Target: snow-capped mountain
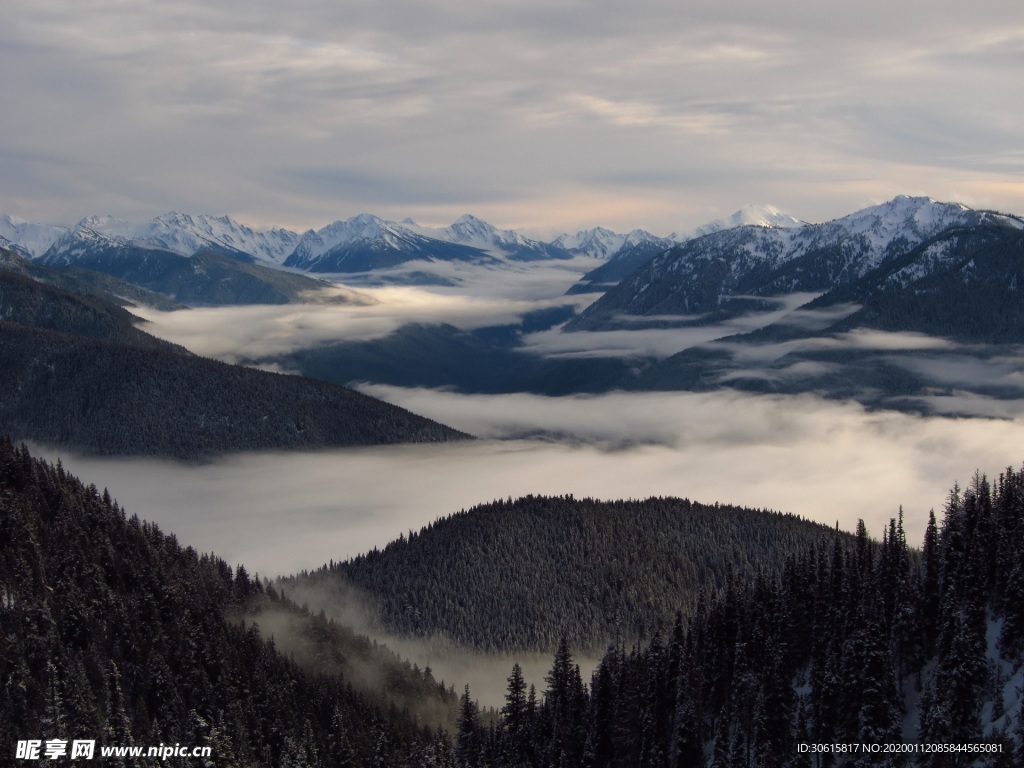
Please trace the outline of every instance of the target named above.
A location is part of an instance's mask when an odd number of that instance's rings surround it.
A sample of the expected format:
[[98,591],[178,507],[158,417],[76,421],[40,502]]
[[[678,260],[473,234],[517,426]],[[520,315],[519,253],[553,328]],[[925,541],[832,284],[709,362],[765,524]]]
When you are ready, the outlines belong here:
[[257,231],[226,216],[194,215],[172,212],[155,218],[135,231],[134,237],[184,255],[191,255],[205,248],[223,249],[251,256],[261,261],[280,264],[293,252],[300,239],[300,235],[292,231],[278,228],[262,231]]
[[901,197],[827,223],[786,228],[778,227],[744,226],[716,231],[688,241],[659,254],[585,310],[568,326],[575,330],[614,327],[622,316],[685,315],[730,311],[727,306],[732,296],[769,296],[809,291],[823,291],[855,281],[888,260],[895,258],[948,229],[992,223],[1019,228],[1024,225],[1020,218],[982,211],[975,211],[959,204],[937,202],[927,197]]
[[630,249],[650,243],[660,244],[664,243],[673,244],[673,240],[656,236],[644,229],[635,229],[627,234],[620,234],[602,227],[595,227],[572,234],[564,233],[551,242],[575,255],[582,255],[609,260]]
[[674,246],[676,241],[655,236],[643,230],[639,229],[621,237],[621,242],[616,250],[602,264],[581,277],[579,281],[569,289],[568,294],[592,293],[606,291],[634,272],[657,255]]
[[112,216],[91,216],[82,220],[70,230],[66,230],[46,249],[33,255],[37,257],[44,256],[47,263],[68,263],[80,259],[95,248],[108,249],[122,247],[165,250],[183,256],[191,256],[203,250],[213,250],[278,265],[293,251],[299,240],[299,234],[287,230],[279,229],[256,231],[225,216],[194,215],[172,212],[160,216],[140,225]]
[[554,244],[540,242],[526,237],[512,230],[501,230],[467,213],[458,219],[444,231],[446,239],[506,256],[515,260],[526,261],[551,258],[569,258],[571,254]]
[[498,228],[470,214],[464,214],[446,228],[432,228],[420,226],[410,221],[410,228],[423,236],[449,243],[462,245],[480,250],[498,258],[505,258],[517,261],[531,261],[547,259],[563,259],[573,256],[557,243],[546,243],[528,238],[513,230]]
[[67,266],[95,257],[101,253],[109,253],[127,247],[134,228],[126,221],[110,216],[91,216],[83,219],[53,242],[38,258],[43,263],[49,266]]
[[767,205],[748,205],[735,212],[731,216],[709,222],[696,229],[692,235],[673,235],[674,239],[680,241],[691,239],[722,230],[745,226],[792,228],[803,226],[807,223],[780,211],[775,207]]
[[323,287],[322,283],[305,276],[291,274],[275,268],[278,264],[259,260],[253,253],[241,250],[233,244],[244,243],[249,250],[268,258],[274,255],[273,237],[261,243],[259,236],[246,240],[246,229],[229,220],[169,214],[141,226],[110,216],[91,216],[82,220],[56,240],[36,261],[50,267],[78,267],[105,274],[191,305],[272,304],[288,302]]
[[43,224],[31,223],[19,218],[3,214],[0,218],[0,245],[16,251],[30,258],[34,258],[40,256],[58,239],[68,231],[66,227],[54,226]]
[[551,243],[574,253],[602,259],[607,259],[620,250],[626,239],[626,235],[616,233],[601,226],[579,231],[574,235],[567,233],[560,235]]
[[474,261],[489,258],[482,249],[426,236],[404,224],[384,220],[371,214],[365,213],[346,220],[338,220],[319,230],[310,230],[303,234],[293,253],[284,261],[284,266],[322,273],[360,272],[389,267],[416,260],[451,260]]

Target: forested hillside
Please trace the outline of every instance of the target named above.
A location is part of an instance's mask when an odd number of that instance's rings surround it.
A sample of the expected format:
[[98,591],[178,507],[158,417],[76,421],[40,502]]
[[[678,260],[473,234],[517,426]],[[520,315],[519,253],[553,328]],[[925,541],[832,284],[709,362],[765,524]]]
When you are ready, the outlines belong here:
[[184,309],[183,305],[163,295],[155,293],[134,284],[103,273],[72,266],[57,268],[45,267],[4,248],[0,248],[0,269],[23,275],[43,284],[51,285],[80,295],[95,296],[118,305],[123,305],[129,302],[152,307],[165,311]]
[[56,246],[41,257],[38,262],[48,266],[63,268],[81,268],[108,275],[189,305],[283,304],[307,297],[327,286],[321,281],[255,263],[251,257],[209,248],[188,256],[158,248],[121,243],[108,243],[83,249],[84,253],[55,252]]
[[[969,488],[951,490],[940,522],[930,518],[920,558],[908,548],[901,519],[893,519],[879,544],[860,525],[854,547],[845,547],[838,536],[831,546],[815,545],[789,557],[781,573],[735,579],[718,598],[701,604],[690,619],[638,646],[611,646],[586,687],[566,643],[559,645],[543,696],[527,695],[518,667],[512,670],[501,720],[491,727],[480,723],[472,698],[463,696],[458,747],[460,765],[475,768],[513,766],[747,767],[856,765],[1015,766],[1024,762],[1024,714],[1021,710],[1024,637],[1024,473],[1010,469],[993,484],[977,475]],[[814,745],[828,745],[827,751],[811,751]]]
[[0,267],[0,321],[7,326],[25,327],[94,339],[99,339],[132,346],[186,353],[184,349],[149,335],[136,326],[138,319],[125,309],[98,296],[78,293],[59,288],[14,269]]
[[[212,748],[211,765],[287,767],[418,766],[445,765],[451,750],[446,738],[419,716],[426,711],[434,722],[452,717],[456,698],[426,671],[416,670],[376,645],[320,617],[309,616],[240,566],[234,569],[214,555],[200,555],[154,525],[126,515],[110,497],[0,439],[0,756],[0,764],[12,764],[18,739],[96,739],[98,746],[179,744]],[[274,612],[278,646],[252,624]],[[129,764],[198,766],[198,760],[152,760]]]
[[776,574],[789,554],[834,538],[830,528],[791,515],[671,498],[608,502],[585,499],[531,496],[513,501],[498,501],[454,514],[368,554],[324,568],[296,581],[300,584],[359,591],[388,631],[419,637],[442,633],[460,644],[486,650],[553,650],[563,637],[578,649],[601,651],[610,640],[648,636],[660,624],[668,627],[677,611],[692,613],[702,595],[724,588],[728,580],[761,572]]
[[230,365],[203,358],[142,332],[131,313],[99,297],[74,293],[34,280],[13,270],[0,268],[0,431],[18,439],[71,447],[96,454],[168,456],[192,461],[227,451],[273,449],[310,449],[340,446],[442,441],[466,438],[462,433],[337,385]]

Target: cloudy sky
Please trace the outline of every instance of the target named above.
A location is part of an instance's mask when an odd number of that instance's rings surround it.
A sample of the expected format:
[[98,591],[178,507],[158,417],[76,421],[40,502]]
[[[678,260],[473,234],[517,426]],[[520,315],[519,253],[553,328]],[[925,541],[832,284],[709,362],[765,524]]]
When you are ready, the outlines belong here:
[[645,0],[622,2],[563,0],[348,0],[161,2],[138,0],[5,0],[0,6],[0,212],[51,223],[72,223],[84,215],[105,212],[140,220],[172,209],[231,215],[253,226],[317,227],[362,211],[444,225],[467,210],[499,225],[542,232],[602,224],[620,230],[642,225],[660,234],[691,228],[750,203],[768,203],[810,221],[822,221],[905,192],[1024,213],[1024,85],[1024,5],[1003,0],[841,3]]

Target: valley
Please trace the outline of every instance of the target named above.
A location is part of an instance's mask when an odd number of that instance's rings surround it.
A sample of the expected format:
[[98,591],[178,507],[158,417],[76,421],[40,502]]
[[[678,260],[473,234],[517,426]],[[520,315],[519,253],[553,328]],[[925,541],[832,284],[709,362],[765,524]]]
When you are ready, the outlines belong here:
[[[979,577],[948,543],[961,524],[975,546],[1017,567],[993,530],[995,513],[1017,537],[1015,451],[1024,441],[1023,329],[1018,306],[1024,224],[1018,217],[904,196],[828,224],[748,222],[749,212],[674,240],[597,230],[542,243],[466,216],[445,230],[360,216],[302,237],[247,231],[249,251],[227,249],[228,220],[177,215],[145,230],[97,220],[62,233],[43,251],[39,232],[9,227],[0,276],[4,386],[0,394],[0,426],[53,465],[29,471],[29,454],[5,447],[10,475],[61,488],[67,472],[87,482],[82,509],[111,508],[98,488],[190,552],[209,552],[210,593],[260,592],[255,603],[225,596],[217,613],[273,640],[298,668],[281,672],[299,687],[307,674],[326,674],[392,712],[346,728],[362,746],[334,744],[332,715],[308,714],[305,740],[335,754],[365,754],[375,728],[419,765],[504,766],[562,749],[578,765],[586,754],[638,754],[641,733],[677,756],[703,750],[779,750],[757,719],[788,676],[807,692],[779,700],[798,739],[798,713],[809,729],[867,739],[866,714],[839,716],[822,697],[838,695],[817,677],[827,661],[851,669],[883,651],[863,639],[883,625],[893,645],[876,678],[900,689],[871,720],[878,734],[940,732],[937,698],[956,700],[951,645],[994,632],[1007,635],[971,656],[992,689],[1020,677],[1011,572]],[[179,691],[183,711],[163,714],[175,736],[229,734],[221,749],[243,754],[258,728],[200,686]],[[943,518],[944,604],[965,606],[968,582],[996,624],[942,628],[921,589],[937,572],[926,560],[934,513]],[[980,726],[963,736],[1008,744],[1021,697],[971,691]],[[109,718],[96,693],[114,678],[82,659],[93,700],[63,705],[62,718]],[[4,567],[6,620],[27,611],[26,565],[13,554]],[[849,639],[822,630],[827,590],[850,610]],[[293,734],[272,746],[268,764],[314,759]],[[796,611],[825,645],[800,644],[781,629]],[[602,702],[615,708],[620,737],[596,745]],[[751,657],[732,656],[705,636],[718,632],[751,644]],[[529,740],[515,726],[530,683],[536,687]],[[15,674],[57,686],[42,656]],[[16,481],[6,496],[5,513],[33,508]],[[138,705],[120,706],[136,734],[152,734]],[[875,609],[861,587],[885,580],[886,606]],[[929,627],[900,625],[896,605],[903,600]],[[40,715],[26,702],[7,716],[24,727]],[[905,674],[938,664],[922,690]],[[43,633],[49,653],[62,653],[63,636]],[[683,655],[691,661],[705,681],[679,673]],[[629,720],[629,707],[638,707],[659,724]],[[974,473],[999,471],[998,488]],[[730,624],[737,609],[759,619]],[[207,239],[172,234],[171,223]],[[616,275],[616,257],[633,271]],[[636,688],[649,675],[648,698]]]

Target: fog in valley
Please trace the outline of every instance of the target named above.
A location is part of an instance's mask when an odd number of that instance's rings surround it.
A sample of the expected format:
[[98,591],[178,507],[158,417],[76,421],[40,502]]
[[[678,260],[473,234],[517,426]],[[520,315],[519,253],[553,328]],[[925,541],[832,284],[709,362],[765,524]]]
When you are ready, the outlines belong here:
[[[67,452],[36,448],[88,481],[107,488],[129,510],[177,534],[181,541],[268,576],[288,574],[359,554],[450,513],[494,499],[532,494],[570,494],[608,499],[672,495],[789,511],[851,531],[861,517],[875,535],[903,505],[910,542],[919,542],[929,509],[940,511],[945,493],[956,480],[966,485],[976,469],[993,474],[1024,459],[1024,421],[926,418],[894,412],[866,412],[859,406],[804,397],[767,397],[729,393],[659,393],[550,398],[527,395],[482,396],[377,386],[367,391],[484,438],[474,442],[300,453],[232,455],[198,467],[159,460],[83,458]],[[533,434],[532,440],[508,437]]]
[[[304,453],[231,455],[197,467],[156,460],[85,458],[62,452],[63,463],[88,481],[107,487],[131,512],[155,521],[190,544],[272,577],[357,555],[444,515],[497,498],[530,494],[571,494],[605,499],[673,495],[783,510],[851,530],[862,517],[874,533],[903,505],[911,541],[918,541],[930,508],[941,509],[944,492],[956,481],[967,483],[976,469],[993,474],[1024,459],[1024,423],[1020,400],[996,400],[954,389],[930,397],[938,412],[969,408],[985,418],[929,418],[811,396],[764,396],[731,391],[615,393],[555,398],[526,394],[480,395],[357,382],[360,390],[481,438],[466,444],[400,446]],[[587,304],[593,297],[563,295],[594,260],[578,259],[568,262],[514,265],[497,273],[484,266],[429,264],[453,286],[332,286],[326,293],[344,302],[188,310],[168,313],[137,309],[146,330],[201,354],[229,361],[253,359],[333,341],[378,338],[408,322],[451,323],[464,329],[514,323],[526,312],[551,306]],[[982,361],[949,341],[915,334],[859,330],[806,341],[744,345],[715,340],[772,322],[811,328],[854,311],[853,305],[812,311],[799,308],[811,294],[780,298],[773,309],[712,327],[560,334],[557,329],[525,337],[525,348],[539,354],[582,354],[614,344],[621,354],[673,353],[689,346],[710,344],[728,350],[752,372],[803,343],[808,347],[933,351],[938,357],[907,360],[906,365],[924,367],[955,385],[972,378],[1022,385],[1016,352]]]
[[[146,459],[100,459],[33,445],[40,456],[57,459],[86,482],[108,488],[128,512],[152,521],[202,552],[212,552],[263,577],[284,576],[363,553],[448,514],[496,499],[531,494],[566,494],[611,499],[669,495],[792,512],[851,532],[862,518],[874,537],[903,508],[909,541],[918,546],[931,508],[939,515],[952,483],[968,484],[976,470],[993,475],[1024,460],[1024,423],[1019,402],[954,391],[933,397],[937,412],[970,410],[988,418],[925,417],[810,396],[767,396],[732,391],[623,393],[553,398],[528,394],[481,395],[360,383],[360,390],[479,437],[476,441],[293,453],[236,454],[198,465]],[[525,311],[589,300],[560,295],[575,276],[561,269],[543,281],[533,274],[517,287],[512,280],[481,299],[461,290],[390,287],[347,289],[347,303],[189,310],[175,313],[144,312],[148,330],[202,354],[232,361],[343,339],[375,338],[409,322],[448,322],[467,328],[515,322]],[[665,354],[758,325],[749,317],[727,327],[585,334],[559,341],[555,330],[527,339],[536,354],[584,354],[590,343]],[[853,332],[821,343],[885,349],[933,349],[950,355],[906,364],[930,367],[953,383],[977,376],[1013,383],[1020,377],[1013,352],[978,367],[953,344],[912,334]],[[390,645],[451,683],[470,682],[486,703],[498,703],[512,660],[447,658],[439,649],[382,637]],[[372,632],[372,619],[308,593],[302,598]],[[769,319],[808,324],[823,319],[782,301]],[[782,352],[766,346],[736,350],[752,368]],[[549,659],[519,659],[539,684]]]

